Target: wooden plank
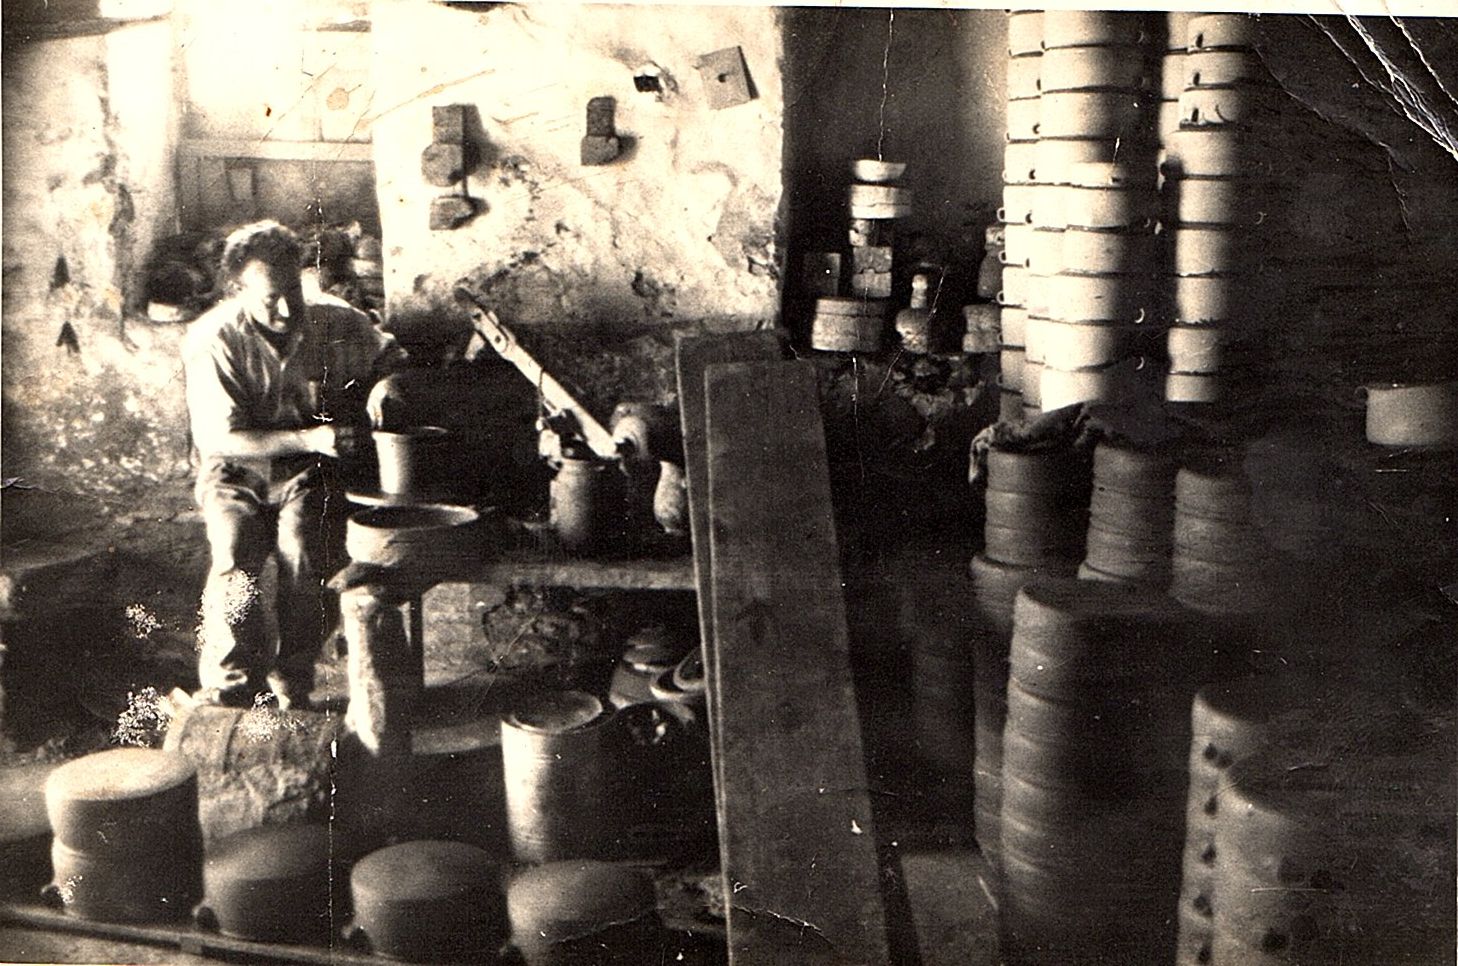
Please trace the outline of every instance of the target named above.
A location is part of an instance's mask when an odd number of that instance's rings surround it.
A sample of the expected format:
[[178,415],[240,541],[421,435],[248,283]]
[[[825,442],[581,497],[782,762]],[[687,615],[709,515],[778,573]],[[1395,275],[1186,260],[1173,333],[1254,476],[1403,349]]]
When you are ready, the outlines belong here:
[[[706,667],[713,663],[714,647],[710,578],[711,564],[708,529],[708,476],[705,428],[705,370],[709,364],[784,359],[786,352],[785,334],[779,330],[693,336],[679,335],[675,344],[678,391],[690,516],[694,576],[700,625],[700,641]],[[709,695],[707,707],[717,810],[722,833],[723,810],[719,795],[720,790],[717,701]]]
[[832,516],[827,459],[814,370],[808,362],[714,364],[706,370],[706,416],[712,604],[717,663],[709,668],[710,690],[720,701],[721,847],[731,964],[741,966],[786,962],[885,963],[890,960],[887,926],[850,657],[838,548]]
[[238,939],[206,930],[190,922],[168,924],[108,923],[81,919],[39,903],[0,901],[0,922],[51,931],[66,932],[113,940],[167,948],[194,955],[246,962],[267,962],[317,964],[321,966],[367,966],[381,962],[378,958],[352,949],[342,941],[330,947],[323,947]]

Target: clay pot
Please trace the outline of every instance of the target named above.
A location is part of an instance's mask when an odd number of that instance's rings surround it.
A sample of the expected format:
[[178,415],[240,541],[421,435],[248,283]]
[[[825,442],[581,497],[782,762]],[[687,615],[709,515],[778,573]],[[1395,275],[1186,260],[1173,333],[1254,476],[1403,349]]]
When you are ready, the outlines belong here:
[[1040,89],[1045,95],[1051,92],[1112,89],[1126,91],[1148,91],[1154,86],[1155,75],[1141,47],[1123,45],[1102,45],[1056,48],[1044,52],[1040,77]]
[[212,925],[225,936],[274,942],[309,942],[328,944],[331,930],[331,835],[326,825],[270,825],[242,831],[216,842],[208,851],[203,869],[204,900],[193,912],[200,924]]
[[130,857],[185,848],[199,849],[201,843],[198,819],[198,786],[196,768],[188,759],[174,752],[139,748],[119,748],[87,755],[58,767],[47,779],[45,789],[47,815],[56,841],[84,857]]
[[1053,317],[1065,321],[1101,321],[1137,323],[1155,314],[1158,287],[1153,275],[1082,275],[1063,273],[1052,279],[1049,295]]
[[1217,324],[1208,325],[1174,325],[1167,332],[1167,343],[1170,371],[1177,373],[1214,373],[1220,371],[1225,361],[1228,347],[1236,340],[1233,332]]
[[1035,173],[1036,161],[1042,142],[1009,142],[1004,149],[1003,180],[1005,184],[1031,184],[1035,182]]
[[480,557],[482,540],[480,527],[481,515],[473,509],[443,504],[417,504],[419,505],[374,507],[352,514],[346,525],[346,548],[352,561],[395,567],[417,567],[432,573],[468,565]]
[[1153,101],[1146,95],[1121,91],[1062,91],[1043,94],[1040,103],[1039,136],[1045,138],[1079,139],[1088,138],[1146,141],[1153,130]]
[[1015,142],[1027,142],[1036,140],[1039,132],[1040,108],[1039,99],[1008,100],[1006,115],[1006,131],[1008,140]]
[[102,922],[172,922],[186,915],[201,896],[201,848],[193,843],[181,848],[165,845],[149,851],[88,853],[68,846],[58,838],[52,841],[51,853],[53,880],[43,893],[61,906],[68,916]]
[[1064,220],[1069,228],[1148,230],[1153,227],[1159,211],[1159,196],[1150,188],[1113,185],[1100,187],[1074,184],[1062,187]]
[[1259,36],[1258,21],[1255,17],[1238,13],[1225,14],[1213,14],[1195,17],[1188,23],[1186,39],[1190,52],[1198,52],[1203,50],[1232,48],[1253,49]]
[[1034,55],[1042,53],[1042,40],[1044,13],[1040,11],[1012,11],[1008,17],[1008,48],[1009,56],[1016,57],[1027,55]]
[[1066,271],[1090,274],[1152,274],[1158,267],[1156,259],[1156,235],[1141,231],[1094,230],[1069,228],[1062,235],[1061,258],[1053,272]]
[[377,955],[409,962],[444,962],[485,961],[494,956],[507,932],[507,918],[501,893],[498,864],[486,852],[461,842],[417,841],[391,846],[372,853],[358,862],[349,875],[355,915],[345,934],[362,941]]
[[610,725],[613,715],[590,693],[572,691],[543,695],[502,721],[502,753],[508,826],[514,855],[519,861],[541,862],[578,857],[604,857],[616,847],[619,820],[612,788],[619,764],[615,754],[617,737]]
[[439,427],[421,426],[395,432],[376,429],[372,435],[379,463],[380,488],[383,492],[426,499],[438,499],[448,485],[453,469],[451,437],[447,430]]
[[1045,15],[1043,27],[1043,43],[1045,50],[1067,47],[1143,44],[1152,35],[1150,19],[1144,13],[1073,10],[1057,10],[1050,16]]
[[1003,205],[996,213],[1001,222],[1018,225],[1031,223],[1036,190],[1035,186],[1015,184],[1004,185],[1002,197]]
[[621,548],[626,536],[626,499],[624,479],[615,462],[598,459],[578,459],[564,458],[550,486],[550,521],[564,550],[570,553],[612,552]]
[[1099,323],[1072,323],[1049,320],[1043,330],[1045,365],[1060,369],[1077,369],[1107,365],[1138,353],[1147,333],[1145,326]]
[[1184,60],[1184,74],[1186,90],[1204,86],[1223,86],[1239,84],[1272,85],[1274,81],[1259,55],[1252,50],[1191,50]]
[[1036,99],[1040,94],[1039,83],[1041,68],[1041,55],[1011,57],[1007,63],[1007,96],[1009,100]]
[[1183,48],[1175,52],[1166,53],[1161,60],[1161,77],[1160,96],[1162,101],[1176,101],[1185,88],[1185,62],[1186,52]]
[[1443,382],[1421,383],[1393,383],[1367,386],[1366,440],[1377,445],[1440,450],[1458,448],[1458,379]]
[[1024,405],[1024,419],[1032,419],[1042,412],[1042,376],[1045,366],[1041,360],[1029,359],[1025,361],[1023,386],[1022,390]]
[[1131,359],[1100,367],[1066,370],[1047,366],[1042,375],[1042,405],[1045,412],[1084,402],[1098,402],[1112,404],[1129,402],[1140,394],[1136,373],[1143,360]]

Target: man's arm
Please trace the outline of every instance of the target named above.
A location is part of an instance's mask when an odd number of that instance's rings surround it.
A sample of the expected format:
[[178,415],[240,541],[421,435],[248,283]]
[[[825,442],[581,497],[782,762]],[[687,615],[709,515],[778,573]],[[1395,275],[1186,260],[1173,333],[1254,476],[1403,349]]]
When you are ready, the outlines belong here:
[[354,433],[353,428],[326,423],[306,428],[281,430],[233,430],[196,437],[195,442],[201,455],[230,459],[265,459],[313,453],[333,457],[350,448]]
[[313,453],[334,457],[351,448],[353,428],[324,423],[285,429],[249,429],[246,380],[238,370],[225,346],[215,338],[193,336],[184,346],[183,356],[189,417],[194,443],[201,456],[228,459],[265,459]]

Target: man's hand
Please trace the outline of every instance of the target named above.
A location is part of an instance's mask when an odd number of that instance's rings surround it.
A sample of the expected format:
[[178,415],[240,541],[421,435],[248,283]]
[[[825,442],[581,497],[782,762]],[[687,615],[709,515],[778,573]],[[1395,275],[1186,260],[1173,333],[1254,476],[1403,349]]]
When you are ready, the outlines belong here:
[[353,456],[358,452],[360,433],[354,426],[340,423],[324,423],[304,431],[305,442],[311,452],[336,458]]

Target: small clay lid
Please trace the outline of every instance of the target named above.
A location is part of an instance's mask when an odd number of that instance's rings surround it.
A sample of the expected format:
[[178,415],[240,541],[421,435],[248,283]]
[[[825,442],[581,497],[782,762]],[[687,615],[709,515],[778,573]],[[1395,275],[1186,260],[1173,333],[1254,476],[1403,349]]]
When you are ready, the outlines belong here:
[[63,765],[50,775],[46,784],[47,799],[53,801],[118,801],[144,798],[176,788],[195,779],[196,769],[192,762],[183,755],[162,750],[139,748],[118,748],[91,754]]
[[327,871],[331,850],[329,828],[321,824],[266,825],[241,831],[221,839],[207,849],[204,866],[204,877],[210,889],[220,882],[237,883],[256,883],[275,882],[322,874]]
[[508,908],[514,934],[519,944],[553,942],[589,935],[605,928],[633,920],[652,912],[657,907],[652,879],[646,871],[630,865],[587,860],[570,860],[549,863],[523,871],[514,878],[508,889]]
[[370,900],[395,905],[456,900],[493,887],[497,877],[497,863],[483,850],[465,843],[427,840],[403,843],[377,850],[359,861],[351,872],[351,888],[357,905]]

